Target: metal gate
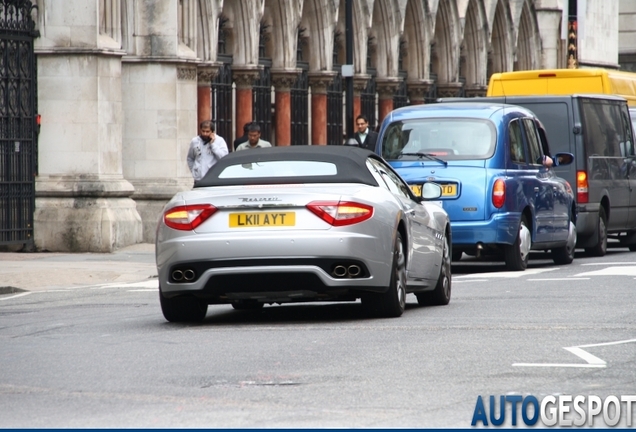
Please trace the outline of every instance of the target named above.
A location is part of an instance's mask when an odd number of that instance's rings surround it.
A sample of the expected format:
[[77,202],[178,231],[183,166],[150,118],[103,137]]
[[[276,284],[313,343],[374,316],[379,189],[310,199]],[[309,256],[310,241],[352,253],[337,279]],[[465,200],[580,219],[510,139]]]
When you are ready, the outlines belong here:
[[231,64],[227,63],[223,63],[220,67],[218,73],[212,82],[211,89],[211,103],[212,119],[216,126],[216,130],[217,134],[225,139],[230,148],[232,144],[233,124],[232,119],[232,75]]
[[37,34],[31,15],[33,6],[30,0],[0,0],[0,245],[17,244],[33,245],[33,217],[35,206],[35,178],[37,171],[36,80],[37,75],[33,41]]
[[309,115],[309,110],[308,106],[309,100],[308,93],[309,85],[308,72],[309,64],[304,62],[297,62],[297,66],[302,70],[290,91],[291,103],[291,145],[309,145],[309,125],[308,121]]
[[370,130],[375,130],[377,125],[377,120],[376,109],[377,105],[376,96],[376,73],[375,69],[367,68],[367,73],[371,75],[370,79],[367,82],[366,87],[362,90],[360,100],[361,98],[361,113],[367,117]]
[[343,86],[343,79],[340,73],[338,72],[333,81],[327,88],[327,145],[343,145],[343,127],[344,109]]

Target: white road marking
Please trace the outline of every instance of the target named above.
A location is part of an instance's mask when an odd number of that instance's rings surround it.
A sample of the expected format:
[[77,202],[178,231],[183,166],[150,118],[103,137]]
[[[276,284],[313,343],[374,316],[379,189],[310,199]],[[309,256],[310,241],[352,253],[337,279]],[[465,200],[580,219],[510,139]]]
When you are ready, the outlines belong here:
[[471,282],[469,283],[478,282],[488,282],[488,280],[486,279],[479,279],[461,280],[456,280],[455,281],[456,277],[453,277],[453,283],[462,283]]
[[528,279],[528,281],[567,281],[584,280],[588,280],[591,278],[537,278],[535,279]]
[[31,292],[25,292],[23,293],[18,294],[8,297],[0,298],[0,301],[4,301],[6,300],[18,298],[18,297],[22,297],[33,293]]
[[575,277],[586,276],[636,276],[636,266],[631,266],[629,267],[608,267],[600,270],[582,273],[575,275]]
[[141,289],[131,290],[127,290],[127,292],[157,292],[158,290],[158,286],[157,288],[151,289]]
[[546,269],[527,269],[524,271],[514,271],[500,272],[478,273],[471,274],[458,276],[454,276],[453,279],[480,278],[519,278],[523,276],[534,275],[551,271],[560,270],[560,268],[548,268]]
[[636,265],[636,262],[603,262],[599,263],[589,263],[581,264],[581,266],[592,266],[611,265]]
[[582,345],[570,347],[564,347],[564,349],[579,357],[587,362],[586,364],[570,364],[548,363],[513,363],[512,366],[525,367],[562,367],[585,368],[605,368],[607,365],[605,361],[593,355],[582,349],[585,348],[615,345],[636,342],[636,339],[625,340],[603,343]]

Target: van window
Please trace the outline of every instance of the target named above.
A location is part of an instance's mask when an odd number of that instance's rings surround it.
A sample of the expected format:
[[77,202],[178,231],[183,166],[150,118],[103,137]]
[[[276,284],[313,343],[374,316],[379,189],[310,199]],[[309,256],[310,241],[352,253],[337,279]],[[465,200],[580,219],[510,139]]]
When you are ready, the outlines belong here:
[[512,162],[520,164],[525,164],[526,160],[525,155],[521,128],[519,120],[512,120],[509,125],[509,146],[511,158]]
[[536,125],[533,119],[523,119],[523,121],[528,141],[529,160],[530,164],[541,165],[543,153],[542,154],[541,144]]
[[631,121],[628,109],[626,106],[621,106],[621,116],[624,134],[623,135],[623,140],[619,144],[621,156],[626,157],[630,157],[634,155],[634,146],[633,133]]
[[583,137],[588,157],[590,156],[621,157],[621,152],[619,143],[624,141],[624,129],[622,123],[620,105],[616,102],[597,99],[592,99],[580,98],[583,129]]

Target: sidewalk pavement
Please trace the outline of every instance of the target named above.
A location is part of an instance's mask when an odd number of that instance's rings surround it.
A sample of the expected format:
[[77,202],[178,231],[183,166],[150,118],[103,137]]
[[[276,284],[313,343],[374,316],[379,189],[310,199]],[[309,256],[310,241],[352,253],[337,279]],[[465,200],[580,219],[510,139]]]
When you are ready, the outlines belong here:
[[157,277],[157,270],[155,262],[154,244],[145,243],[130,246],[120,249],[112,253],[71,253],[41,252],[33,253],[11,252],[0,252],[0,294],[7,294],[22,291],[40,291],[52,289],[87,286],[114,283],[129,283],[146,281]]

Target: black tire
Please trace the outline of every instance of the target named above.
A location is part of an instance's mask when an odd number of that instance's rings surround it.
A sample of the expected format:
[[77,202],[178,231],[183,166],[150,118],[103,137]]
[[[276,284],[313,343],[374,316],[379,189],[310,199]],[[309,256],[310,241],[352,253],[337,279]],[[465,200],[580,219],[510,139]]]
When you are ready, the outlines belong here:
[[574,259],[576,244],[576,227],[574,222],[570,221],[570,229],[574,229],[574,241],[573,243],[569,241],[565,246],[558,248],[552,249],[551,253],[554,263],[560,265],[571,264]]
[[172,298],[164,297],[160,290],[159,294],[162,312],[166,320],[170,322],[201,322],[206,316],[208,308],[208,304],[200,300],[193,296],[180,296]]
[[508,270],[513,271],[522,271],[526,269],[528,265],[529,253],[531,246],[531,233],[528,237],[530,242],[528,246],[528,252],[524,256],[522,253],[522,237],[524,232],[523,228],[528,229],[528,224],[525,216],[522,216],[521,219],[517,237],[513,245],[504,245],[504,259]]
[[263,308],[264,304],[264,303],[256,301],[257,300],[237,300],[239,301],[232,302],[232,307],[236,310],[259,310]]
[[600,257],[606,255],[607,251],[607,217],[605,211],[603,207],[599,208],[598,234],[596,246],[585,248],[586,253],[590,256]]
[[629,250],[629,251],[633,252],[636,251],[636,245],[630,245],[628,246]]
[[461,250],[457,250],[453,249],[452,254],[452,261],[460,261],[463,255],[463,253]]
[[404,247],[401,234],[397,232],[393,253],[393,260],[389,287],[385,293],[375,293],[366,295],[362,298],[363,306],[374,315],[388,318],[401,316],[405,310],[406,300],[406,264],[404,251]]
[[435,288],[432,292],[416,293],[417,300],[420,305],[448,305],[450,301],[451,297],[452,276],[451,275],[451,257],[449,253],[448,237],[445,237],[444,242],[444,248],[442,254],[442,259],[440,267],[440,274]]

